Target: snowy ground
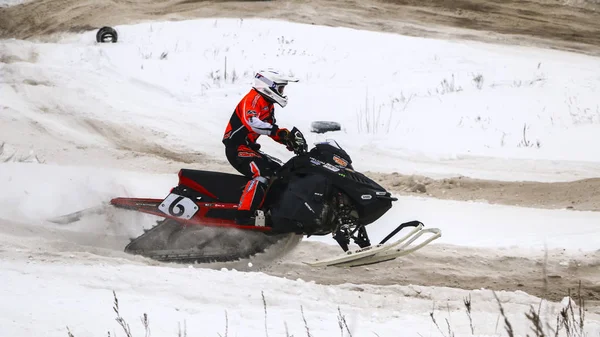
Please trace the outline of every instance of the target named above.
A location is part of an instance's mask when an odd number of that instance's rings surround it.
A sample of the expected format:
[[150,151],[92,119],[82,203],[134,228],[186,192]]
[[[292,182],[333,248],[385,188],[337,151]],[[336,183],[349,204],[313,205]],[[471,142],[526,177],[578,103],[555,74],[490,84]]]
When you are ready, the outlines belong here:
[[[1,321],[3,336],[66,336],[66,325],[77,336],[101,336],[110,331],[112,335],[124,335],[114,320],[112,288],[117,293],[121,314],[130,324],[134,335],[143,335],[143,328],[140,318],[144,312],[148,314],[152,336],[177,336],[178,326],[186,327],[189,335],[220,336],[285,336],[287,331],[292,335],[332,336],[340,334],[337,317],[340,309],[353,336],[377,335],[382,336],[440,336],[428,314],[433,311],[445,332],[448,328],[443,318],[448,318],[452,330],[459,335],[469,335],[469,324],[462,302],[468,292],[456,289],[413,286],[391,286],[385,287],[362,285],[323,286],[301,280],[287,280],[258,273],[244,273],[230,270],[220,271],[196,269],[183,269],[169,270],[164,267],[119,264],[119,260],[96,260],[86,263],[75,259],[63,261],[51,257],[44,260],[30,259],[25,270],[22,262],[2,261],[2,284],[11,291],[4,291],[3,297],[10,306],[3,306]],[[498,308],[491,291],[475,290],[470,292],[474,310],[473,317],[476,335],[503,335],[502,320],[497,328]],[[509,293],[503,292],[498,294],[517,334],[529,333],[521,323],[524,312],[529,311],[529,305],[538,306],[539,300],[521,292]],[[558,305],[544,303],[541,312],[543,318],[554,318]],[[600,326],[592,321],[587,327],[593,336]]]
[[[230,270],[222,271],[195,269],[168,270],[164,267],[119,264],[119,260],[103,260],[86,263],[75,259],[63,261],[51,257],[43,261],[32,258],[23,269],[23,262],[2,261],[2,285],[12,291],[4,291],[3,297],[10,306],[3,306],[0,320],[4,336],[66,336],[66,325],[77,336],[103,336],[109,331],[113,335],[124,335],[114,320],[112,288],[117,293],[121,315],[130,323],[133,334],[139,336],[144,332],[140,318],[144,312],[148,314],[152,336],[176,336],[179,328],[187,327],[188,335],[217,336],[286,336],[286,329],[292,335],[332,336],[341,334],[337,317],[340,309],[353,336],[440,336],[428,314],[433,311],[443,331],[449,331],[444,319],[448,319],[451,329],[459,335],[470,335],[469,322],[462,303],[462,298],[468,296],[467,292],[457,289],[414,286],[391,286],[385,287],[362,285],[323,286],[301,280],[287,280],[258,273],[244,273]],[[504,335],[502,320],[497,328],[498,308],[492,293],[485,290],[470,291],[474,311],[473,316],[476,335]],[[522,324],[523,313],[529,311],[529,305],[538,306],[539,300],[521,292],[502,292],[498,294],[517,334],[529,333]],[[544,303],[541,312],[543,318],[554,318],[558,305]],[[586,327],[592,336],[597,333],[599,326],[593,321]]]
[[[117,291],[121,311],[137,334],[142,335],[141,313],[148,313],[153,337],[177,335],[177,323],[186,321],[188,333],[230,336],[285,335],[307,335],[302,309],[312,336],[339,334],[337,307],[346,315],[352,336],[447,336],[446,317],[456,335],[472,334],[462,300],[472,294],[475,335],[505,335],[493,292],[463,284],[458,289],[409,285],[379,286],[369,284],[329,286],[304,280],[287,280],[260,273],[168,266],[118,253],[123,239],[150,223],[130,223],[131,227],[115,228],[96,223],[91,235],[80,225],[70,228],[53,228],[43,219],[94,205],[115,196],[162,197],[176,181],[174,170],[188,154],[190,167],[222,167],[221,135],[233,107],[248,88],[254,69],[269,66],[278,67],[302,79],[288,90],[290,105],[277,111],[279,124],[302,128],[311,142],[326,138],[308,132],[311,120],[340,120],[345,130],[332,135],[350,152],[359,170],[413,172],[429,175],[467,174],[471,176],[510,180],[563,180],[599,176],[600,149],[591,145],[600,142],[600,110],[596,91],[600,86],[600,61],[596,58],[555,51],[452,42],[258,20],[221,19],[119,26],[120,43],[97,45],[93,33],[57,35],[40,41],[0,40],[0,141],[6,142],[3,157],[32,150],[44,163],[0,163],[0,231],[1,297],[8,304],[0,309],[0,336],[66,336],[66,325],[77,336],[123,335],[114,319],[112,290]],[[599,213],[533,209],[417,198],[402,198],[394,209],[375,225],[372,237],[380,237],[399,221],[418,219],[444,230],[439,244],[487,250],[512,248],[522,254],[540,255],[545,245],[572,254],[594,254],[600,245]],[[498,292],[517,334],[531,333],[524,313],[541,300],[522,291]],[[588,336],[600,335],[600,314],[591,312],[586,316]],[[543,302],[541,315],[553,325],[559,304]],[[265,149],[285,160],[290,155],[268,140],[261,141]],[[436,328],[429,314],[433,307],[443,334]],[[262,290],[267,304],[266,332]],[[155,161],[140,161],[140,157],[155,155]],[[310,258],[323,258],[317,249]]]

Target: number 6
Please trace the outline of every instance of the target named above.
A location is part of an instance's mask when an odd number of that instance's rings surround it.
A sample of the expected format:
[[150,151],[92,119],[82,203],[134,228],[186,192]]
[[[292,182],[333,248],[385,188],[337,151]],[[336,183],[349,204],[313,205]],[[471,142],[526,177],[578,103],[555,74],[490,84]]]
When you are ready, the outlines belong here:
[[189,219],[194,216],[199,209],[197,205],[190,199],[186,197],[177,194],[171,193],[166,197],[158,208],[159,210],[168,215],[181,218]]

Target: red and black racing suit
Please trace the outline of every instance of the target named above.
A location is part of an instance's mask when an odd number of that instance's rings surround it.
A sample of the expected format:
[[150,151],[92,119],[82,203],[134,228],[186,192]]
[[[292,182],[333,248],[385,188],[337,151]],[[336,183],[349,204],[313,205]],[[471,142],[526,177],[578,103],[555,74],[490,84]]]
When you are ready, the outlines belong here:
[[234,168],[247,177],[252,178],[246,186],[241,197],[238,209],[241,213],[241,218],[254,216],[253,212],[262,206],[268,181],[274,171],[281,166],[270,160],[257,151],[261,146],[255,142],[262,135],[267,135],[276,141],[283,144],[283,137],[290,132],[286,129],[279,129],[275,123],[274,112],[274,104],[263,97],[256,89],[252,89],[239,103],[231,117],[224,134],[223,141],[225,145],[227,159]]

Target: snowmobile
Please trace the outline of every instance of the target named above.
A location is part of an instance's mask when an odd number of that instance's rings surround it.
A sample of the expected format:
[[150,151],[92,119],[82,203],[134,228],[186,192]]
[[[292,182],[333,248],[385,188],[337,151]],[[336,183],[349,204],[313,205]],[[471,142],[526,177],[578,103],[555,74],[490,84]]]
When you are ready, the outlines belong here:
[[[436,228],[423,229],[424,224],[416,220],[401,224],[376,245],[372,245],[365,228],[382,217],[397,199],[377,183],[363,174],[354,170],[350,156],[333,140],[317,143],[309,152],[303,134],[295,127],[291,132],[298,140],[288,145],[293,148],[295,156],[285,163],[266,155],[278,168],[269,182],[265,199],[257,213],[254,225],[239,225],[234,221],[239,200],[248,178],[242,175],[201,170],[181,169],[178,173],[178,183],[164,199],[132,198],[118,197],[111,200],[109,204],[115,207],[154,215],[162,218],[156,226],[131,241],[125,248],[125,252],[140,255],[161,261],[192,263],[223,262],[247,258],[264,251],[276,242],[294,235],[302,237],[331,235],[345,253],[326,260],[305,263],[312,266],[359,266],[391,260],[419,249],[441,236],[441,231]],[[84,213],[78,212],[50,220],[59,223],[68,223],[78,220]],[[414,228],[406,235],[392,243],[387,242],[403,229],[408,227]],[[418,245],[409,245],[426,232],[433,234]],[[352,251],[349,247],[351,239],[359,248]]]

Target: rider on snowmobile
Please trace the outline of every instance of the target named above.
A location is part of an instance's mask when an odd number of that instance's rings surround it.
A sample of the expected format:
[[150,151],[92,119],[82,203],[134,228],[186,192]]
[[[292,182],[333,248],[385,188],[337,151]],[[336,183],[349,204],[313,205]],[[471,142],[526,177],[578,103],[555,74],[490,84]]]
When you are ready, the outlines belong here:
[[285,145],[288,150],[293,151],[300,140],[293,136],[287,128],[278,128],[274,115],[274,103],[279,104],[282,108],[287,105],[288,99],[284,92],[285,86],[290,82],[297,82],[299,80],[282,75],[275,71],[260,71],[255,75],[253,87],[242,99],[236,107],[229,121],[222,140],[226,149],[226,157],[231,165],[242,174],[252,179],[246,185],[241,196],[236,217],[236,223],[244,225],[255,225],[255,213],[263,203],[269,180],[280,165],[268,159],[265,155],[258,151],[261,147],[256,142],[260,135],[267,135],[277,142]]

